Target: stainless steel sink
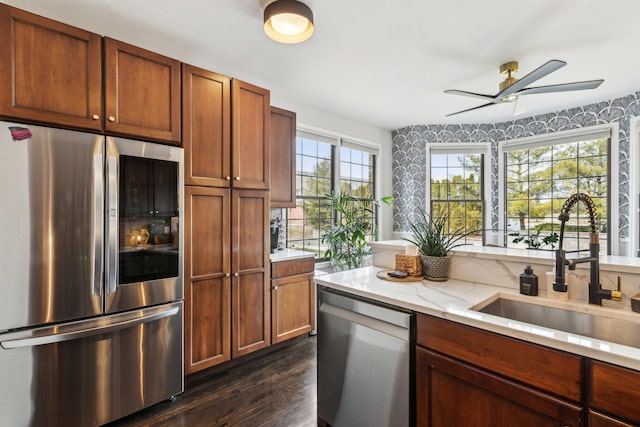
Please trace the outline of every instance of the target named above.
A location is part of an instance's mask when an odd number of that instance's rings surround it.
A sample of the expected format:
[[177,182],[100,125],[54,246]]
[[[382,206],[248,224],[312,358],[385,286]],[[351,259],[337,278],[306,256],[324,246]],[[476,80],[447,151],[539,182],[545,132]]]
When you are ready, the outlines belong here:
[[[565,332],[598,339],[631,347],[640,348],[640,315],[638,321],[628,320],[621,318],[608,316],[604,313],[587,313],[508,298],[499,297],[485,305],[481,304],[473,310],[509,319]],[[596,307],[591,311],[597,311]]]

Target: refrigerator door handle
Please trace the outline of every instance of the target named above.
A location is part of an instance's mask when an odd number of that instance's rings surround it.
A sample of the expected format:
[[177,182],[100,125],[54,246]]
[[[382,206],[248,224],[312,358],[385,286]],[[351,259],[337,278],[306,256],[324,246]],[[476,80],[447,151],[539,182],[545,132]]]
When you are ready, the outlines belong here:
[[118,150],[114,143],[107,137],[107,179],[107,240],[106,244],[107,256],[107,286],[106,293],[111,294],[115,293],[117,289],[118,267],[118,217],[119,213],[118,206]]
[[166,310],[160,312],[156,312],[143,316],[98,326],[91,328],[83,329],[57,334],[55,332],[58,327],[53,326],[39,332],[47,335],[18,339],[8,340],[0,342],[0,346],[5,349],[10,349],[35,346],[44,345],[74,340],[100,334],[112,332],[142,324],[152,322],[175,315],[179,312],[179,307],[175,306]]
[[92,275],[93,277],[93,295],[102,295],[102,283],[104,263],[103,243],[104,235],[104,189],[103,166],[103,153],[94,154],[93,163],[93,194],[94,198],[93,203],[93,216],[94,220],[92,233],[93,251],[92,255],[94,262]]

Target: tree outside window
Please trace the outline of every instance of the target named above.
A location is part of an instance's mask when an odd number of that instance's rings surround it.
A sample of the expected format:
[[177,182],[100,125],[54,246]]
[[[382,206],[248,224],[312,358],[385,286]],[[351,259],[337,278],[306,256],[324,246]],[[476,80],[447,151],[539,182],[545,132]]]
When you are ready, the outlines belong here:
[[470,234],[465,237],[465,243],[481,245],[483,233],[483,189],[482,176],[483,154],[440,154],[436,152],[431,154],[430,161],[430,181],[431,215],[435,216],[446,215],[448,218],[446,226],[450,232],[459,231]]
[[[601,234],[601,251],[607,254],[608,192],[608,139],[595,139],[505,152],[506,221],[508,234],[506,241],[508,247],[527,247],[523,238],[514,244],[515,236],[527,238],[536,234],[541,238],[559,232],[560,223],[557,217],[566,199],[573,194],[579,192],[585,193],[593,198],[598,212]],[[579,203],[571,214],[570,220],[565,227],[565,250],[587,249],[589,229],[587,210]]]

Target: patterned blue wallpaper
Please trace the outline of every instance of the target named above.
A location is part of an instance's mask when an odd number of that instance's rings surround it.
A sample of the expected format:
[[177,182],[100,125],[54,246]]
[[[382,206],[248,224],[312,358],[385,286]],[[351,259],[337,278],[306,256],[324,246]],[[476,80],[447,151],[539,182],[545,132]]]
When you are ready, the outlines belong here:
[[620,195],[620,237],[629,237],[629,127],[631,118],[640,115],[640,91],[633,94],[612,100],[546,114],[518,119],[513,121],[491,124],[433,125],[415,125],[392,131],[393,191],[393,217],[394,231],[401,232],[410,231],[410,224],[418,208],[426,206],[426,143],[487,142],[491,143],[491,183],[492,229],[498,229],[498,142],[530,136],[547,134],[559,131],[617,122],[619,123],[619,157],[620,169],[619,173]]

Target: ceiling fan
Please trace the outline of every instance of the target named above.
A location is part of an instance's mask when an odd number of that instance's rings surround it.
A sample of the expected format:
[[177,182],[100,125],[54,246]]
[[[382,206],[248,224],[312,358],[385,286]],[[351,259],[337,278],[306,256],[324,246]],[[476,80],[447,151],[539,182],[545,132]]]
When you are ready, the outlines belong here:
[[512,74],[518,72],[518,64],[516,61],[508,62],[500,66],[500,73],[507,77],[499,84],[499,92],[495,95],[490,95],[452,89],[443,93],[460,95],[483,99],[489,101],[488,103],[468,109],[448,114],[447,117],[497,104],[516,101],[514,109],[514,115],[522,113],[526,111],[526,107],[523,95],[594,89],[598,87],[604,80],[603,79],[543,86],[531,87],[525,87],[566,65],[566,62],[558,60],[551,60],[520,79],[513,77]]

